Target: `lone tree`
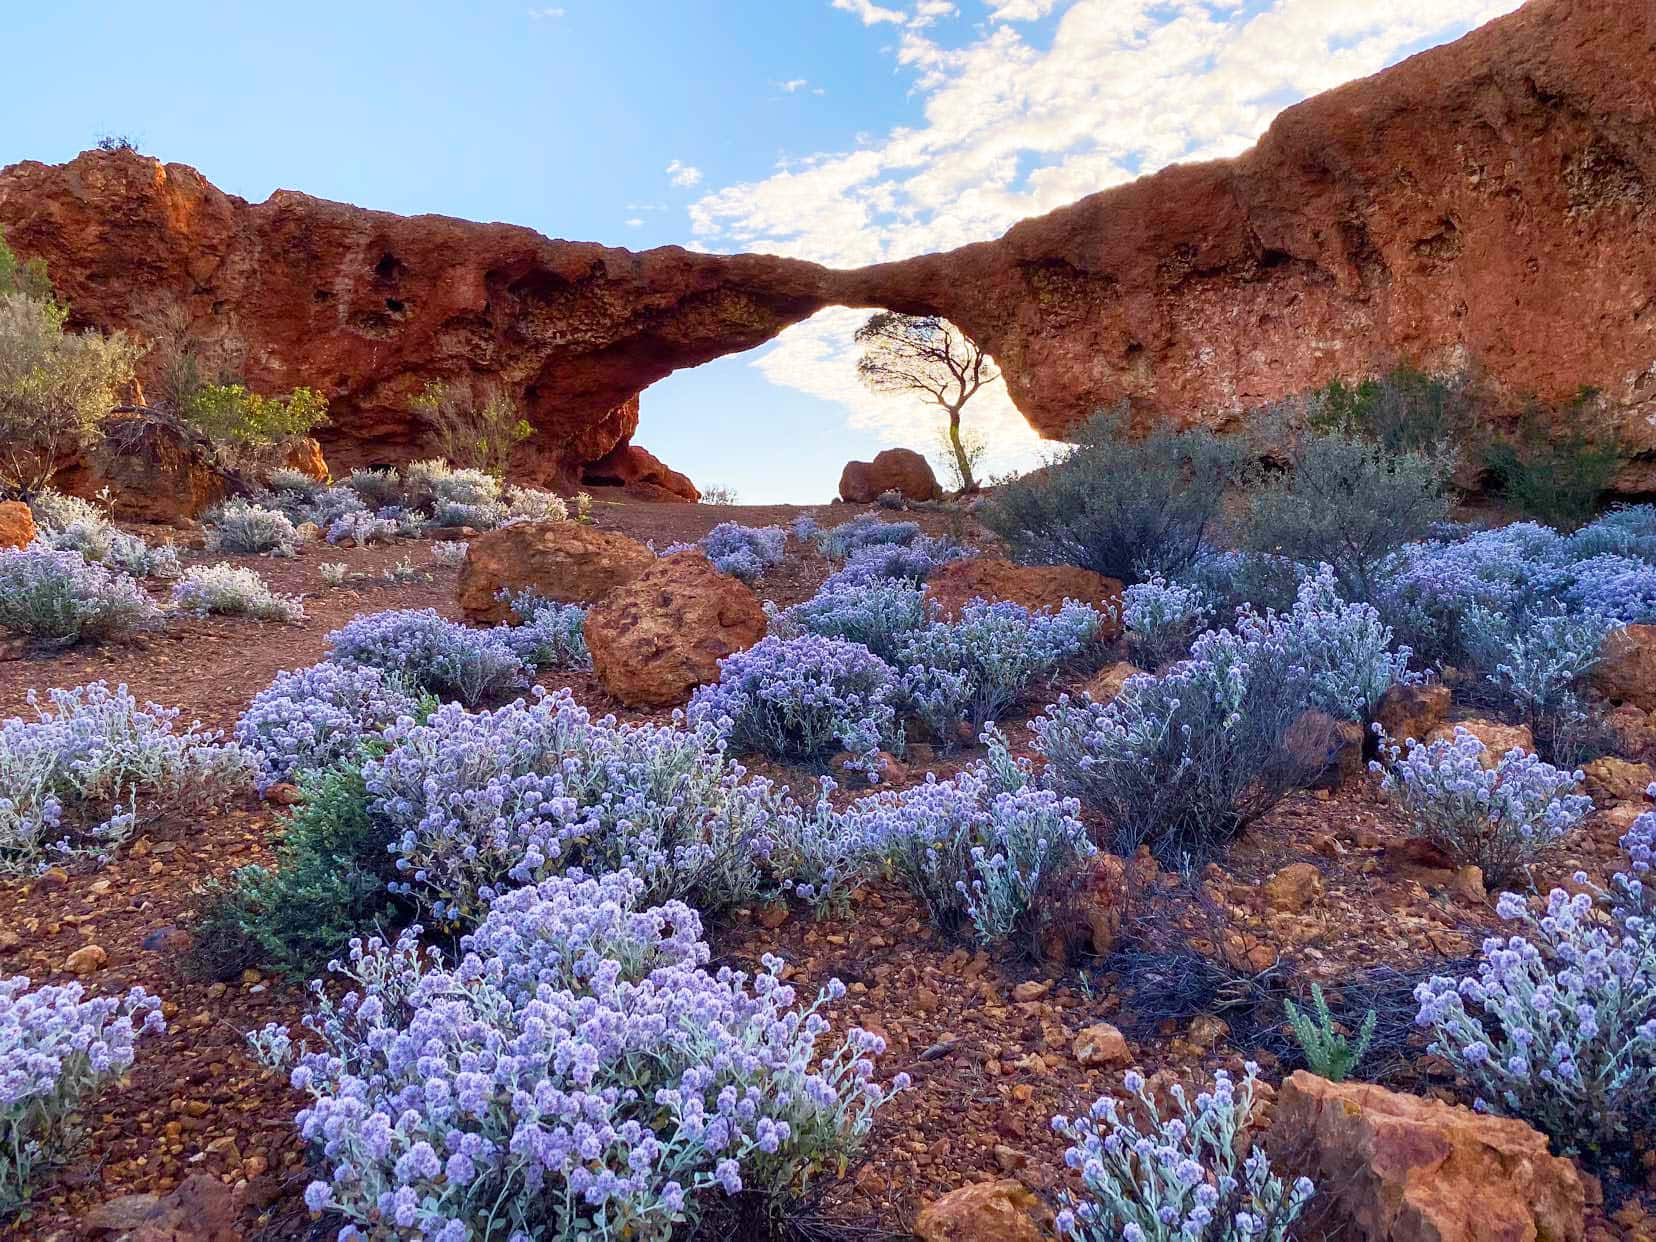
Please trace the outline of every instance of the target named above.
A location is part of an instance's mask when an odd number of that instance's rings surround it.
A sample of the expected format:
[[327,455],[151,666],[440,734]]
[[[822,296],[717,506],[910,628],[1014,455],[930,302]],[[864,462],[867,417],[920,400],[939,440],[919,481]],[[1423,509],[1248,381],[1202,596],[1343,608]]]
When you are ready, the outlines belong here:
[[984,386],[1001,378],[998,368],[979,347],[949,322],[937,316],[916,316],[884,311],[872,315],[856,332],[855,340],[864,350],[858,362],[858,375],[871,390],[884,393],[913,392],[948,413],[947,439],[962,491],[975,492],[978,488],[972,465],[981,450],[962,439],[960,415],[965,404]]

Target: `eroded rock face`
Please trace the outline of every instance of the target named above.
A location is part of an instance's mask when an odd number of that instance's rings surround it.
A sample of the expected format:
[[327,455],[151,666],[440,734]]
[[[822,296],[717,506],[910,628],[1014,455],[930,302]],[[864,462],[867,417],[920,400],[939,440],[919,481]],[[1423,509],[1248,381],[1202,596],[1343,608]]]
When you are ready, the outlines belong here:
[[1321,1192],[1334,1198],[1357,1238],[1372,1242],[1578,1242],[1585,1234],[1584,1188],[1572,1163],[1549,1154],[1546,1137],[1519,1120],[1492,1116],[1364,1083],[1333,1083],[1298,1070],[1280,1088],[1270,1138],[1271,1147],[1315,1180]]
[[209,444],[171,424],[137,414],[119,414],[105,423],[105,440],[65,464],[54,477],[51,485],[68,494],[95,500],[106,488],[115,501],[115,517],[124,520],[186,525],[211,506],[247,490],[245,483],[225,472],[213,461]]
[[738,579],[718,572],[700,551],[684,551],[660,559],[626,585],[616,588],[588,611],[584,631],[596,675],[606,690],[627,706],[657,708],[684,704],[697,686],[719,680],[719,661],[756,643],[764,636],[767,620],[757,596]]
[[655,556],[646,546],[627,536],[571,521],[514,524],[471,538],[456,586],[457,602],[468,621],[494,625],[510,619],[510,608],[497,597],[503,590],[513,593],[528,590],[559,603],[587,604],[599,600],[615,588],[632,581],[655,563]]
[[522,227],[380,213],[281,190],[259,205],[221,193],[195,170],[125,152],[87,153],[60,167],[25,161],[0,172],[0,223],[18,254],[45,259],[78,324],[128,328],[151,340],[176,319],[215,347],[244,341],[246,379],[263,392],[309,384],[328,395],[334,419],[323,440],[335,469],[418,456],[424,448],[408,402],[426,381],[505,383],[538,431],[514,464],[521,477],[569,481],[627,441],[637,425],[637,393],[674,370],[758,345],[829,304],[946,315],[1000,362],[1012,397],[1036,429],[1056,437],[1097,410],[1128,399],[1138,425],[1169,417],[1230,429],[1241,412],[1339,377],[1376,373],[1402,358],[1429,369],[1475,367],[1498,393],[1563,402],[1584,385],[1596,386],[1631,458],[1617,483],[1627,491],[1656,491],[1656,151],[1656,22],[1648,5],[1617,0],[1534,0],[1460,40],[1285,110],[1253,149],[1235,159],[1174,167],[1019,224],[997,240],[844,273],[781,257],[624,249],[548,239]]
[[640,446],[624,441],[598,460],[585,466],[582,473],[582,483],[594,486],[621,486],[639,498],[693,502],[700,501],[701,494],[689,477],[667,466],[651,453]]
[[910,501],[927,501],[939,498],[942,492],[931,466],[921,454],[905,447],[880,451],[871,462],[851,461],[843,468],[838,490],[840,499],[852,503],[872,503],[890,490]]
[[35,538],[36,528],[29,505],[17,501],[0,501],[0,550],[27,547]]

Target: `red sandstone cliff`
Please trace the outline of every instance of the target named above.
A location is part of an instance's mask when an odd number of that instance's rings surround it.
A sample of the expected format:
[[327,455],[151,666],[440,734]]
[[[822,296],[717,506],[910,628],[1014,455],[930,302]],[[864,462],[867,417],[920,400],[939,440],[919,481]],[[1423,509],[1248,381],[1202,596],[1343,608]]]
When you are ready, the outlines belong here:
[[1224,425],[1250,406],[1405,359],[1429,368],[1472,367],[1507,395],[1562,399],[1586,384],[1601,388],[1634,456],[1622,486],[1656,491],[1656,3],[1646,0],[1535,0],[1458,41],[1284,111],[1255,148],[1234,160],[1174,167],[1016,226],[998,241],[846,273],[768,256],[710,256],[667,247],[642,253],[544,238],[526,229],[428,216],[403,218],[281,191],[256,206],[220,193],[194,170],[125,153],[88,153],[61,167],[24,162],[0,173],[0,224],[20,254],[44,258],[81,321],[153,334],[179,306],[197,335],[245,339],[249,382],[271,391],[307,382],[328,392],[335,411],[329,454],[339,464],[404,457],[418,450],[406,400],[428,379],[500,378],[518,390],[539,433],[528,470],[571,478],[627,441],[637,421],[636,393],[673,370],[756,345],[826,305],[881,306],[949,316],[998,357],[1017,405],[1040,431],[1054,436],[1095,409],[1127,397],[1142,415]]

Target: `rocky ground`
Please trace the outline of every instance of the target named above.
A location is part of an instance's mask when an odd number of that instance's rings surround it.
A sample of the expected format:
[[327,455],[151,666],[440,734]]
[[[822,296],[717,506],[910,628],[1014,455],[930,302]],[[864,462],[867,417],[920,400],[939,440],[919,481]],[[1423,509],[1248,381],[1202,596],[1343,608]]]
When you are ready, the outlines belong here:
[[[1381,1031],[1364,1073],[1398,1089],[1448,1098],[1450,1084],[1412,1029],[1408,985],[1421,972],[1457,973],[1495,922],[1492,895],[1412,842],[1366,773],[1355,772],[1338,788],[1294,795],[1256,826],[1195,889],[1137,870],[1118,927],[1094,929],[1116,952],[1057,963],[1032,955],[991,956],[942,937],[906,890],[879,884],[856,894],[849,915],[817,921],[803,908],[744,911],[713,933],[719,960],[751,967],[764,951],[782,954],[797,982],[813,987],[836,975],[849,986],[838,1016],[881,1032],[889,1042],[881,1073],[909,1072],[915,1088],[882,1114],[862,1164],[825,1190],[826,1218],[866,1236],[905,1235],[924,1205],[965,1185],[1014,1179],[1045,1195],[1061,1185],[1063,1143],[1048,1127],[1054,1113],[1079,1113],[1133,1064],[1165,1081],[1196,1082],[1255,1058],[1273,1085],[1296,1065],[1280,1002],[1308,980],[1328,980],[1337,1006],[1381,1008]],[[304,987],[252,971],[225,982],[192,978],[184,971],[194,890],[206,879],[269,857],[279,809],[250,798],[219,816],[154,823],[103,869],[0,882],[0,972],[58,984],[76,977],[101,994],[139,984],[165,998],[169,1032],[145,1042],[129,1079],[100,1097],[86,1118],[83,1155],[44,1186],[15,1237],[119,1236],[155,1205],[131,1195],[174,1196],[170,1238],[331,1236],[307,1214],[300,1196],[308,1175],[291,1120],[302,1099],[252,1059],[243,1034],[273,1020],[296,1025],[306,1006]],[[0,714],[27,713],[29,694],[104,678],[216,728],[227,728],[277,671],[319,660],[329,632],[360,611],[428,606],[453,616],[456,570],[435,565],[425,542],[359,549],[308,547],[294,560],[247,557],[279,592],[304,594],[309,620],[290,627],[238,619],[178,620],[143,641],[0,662]],[[600,502],[596,524],[657,544],[696,539],[720,521],[786,522],[803,510]],[[1589,1180],[1589,1238],[1656,1238],[1656,1178],[1649,1163],[1631,1160],[1604,1184]],[[1618,860],[1617,839],[1634,811],[1624,802],[1596,813],[1538,885],[1562,882],[1579,868],[1601,881]],[[808,597],[831,568],[814,550],[793,555],[758,588],[782,605]],[[971,761],[971,750],[942,764],[917,747],[894,777],[902,785]],[[591,676],[547,675],[597,711],[617,710]],[[1075,676],[1007,724],[1016,751],[1028,752],[1027,721]],[[317,571],[322,561],[345,561],[354,575],[343,588],[324,587]],[[931,533],[963,533],[959,515],[912,513]],[[816,774],[755,762],[766,774],[805,790]],[[388,582],[383,573],[406,559],[421,572],[418,581]],[[857,509],[816,510],[825,523]],[[225,559],[195,549],[184,562]]]

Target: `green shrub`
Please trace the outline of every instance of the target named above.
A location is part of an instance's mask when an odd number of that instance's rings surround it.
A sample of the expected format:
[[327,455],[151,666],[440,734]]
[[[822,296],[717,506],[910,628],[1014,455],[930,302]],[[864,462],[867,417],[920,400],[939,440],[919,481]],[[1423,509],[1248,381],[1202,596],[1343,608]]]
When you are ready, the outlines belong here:
[[0,229],[0,295],[21,294],[44,303],[55,303],[55,296],[44,261],[37,259],[20,261],[6,242],[3,229]]
[[1333,567],[1347,599],[1371,601],[1375,598],[1375,569],[1387,555],[1405,543],[1424,537],[1433,523],[1448,517],[1448,482],[1455,460],[1443,449],[1391,452],[1375,441],[1339,432],[1306,436],[1290,468],[1259,486],[1251,495],[1239,537],[1247,550],[1312,565],[1325,563]]
[[247,464],[258,460],[289,439],[306,435],[327,422],[328,408],[325,397],[311,389],[299,386],[285,397],[266,397],[250,391],[240,384],[202,384],[179,401],[179,416],[190,426],[205,435],[232,464]]
[[1009,544],[1015,556],[1026,563],[1071,563],[1131,583],[1178,575],[1199,558],[1228,489],[1242,477],[1243,455],[1240,446],[1201,430],[1177,432],[1161,430],[1133,439],[1118,414],[1097,415],[1080,432],[1072,453],[1040,470],[1000,486],[980,514],[982,521]]
[[1549,421],[1536,406],[1527,411],[1514,434],[1493,440],[1484,450],[1484,462],[1495,474],[1503,499],[1526,517],[1570,530],[1592,517],[1599,499],[1614,478],[1622,462],[1622,448],[1613,431],[1590,435],[1580,427],[1587,405],[1596,394],[1585,390],[1557,419],[1572,429],[1565,436],[1555,436],[1548,430]]
[[[97,441],[103,425],[131,377],[141,349],[121,332],[106,337],[94,331],[75,333],[63,331],[68,309],[52,301],[21,292],[0,293],[0,488],[15,494],[33,494],[46,486],[66,459]],[[17,280],[15,267],[9,279]]]
[[481,470],[497,478],[504,477],[513,448],[534,434],[532,426],[523,418],[515,400],[498,385],[486,385],[479,397],[463,389],[429,382],[412,404],[415,413],[428,427],[441,457],[457,467]]
[[1389,452],[1432,451],[1445,445],[1460,443],[1471,433],[1474,411],[1470,387],[1464,376],[1434,376],[1408,366],[1398,366],[1380,376],[1350,383],[1337,379],[1309,395],[1307,424],[1317,434],[1340,434],[1374,441]]
[[1297,1007],[1291,999],[1285,1002],[1286,1015],[1311,1072],[1332,1082],[1342,1082],[1360,1064],[1372,1039],[1377,1021],[1377,1010],[1369,1009],[1354,1043],[1339,1031],[1319,984],[1312,983],[1313,1015],[1308,1015]]
[[296,978],[314,978],[350,940],[391,911],[393,901],[387,885],[394,876],[390,863],[391,832],[368,813],[368,795],[360,767],[339,766],[302,774],[299,778],[303,799],[287,817],[275,868],[253,865],[240,868],[223,884],[213,880],[206,888],[194,929],[193,967],[197,973],[220,978],[257,962]]

